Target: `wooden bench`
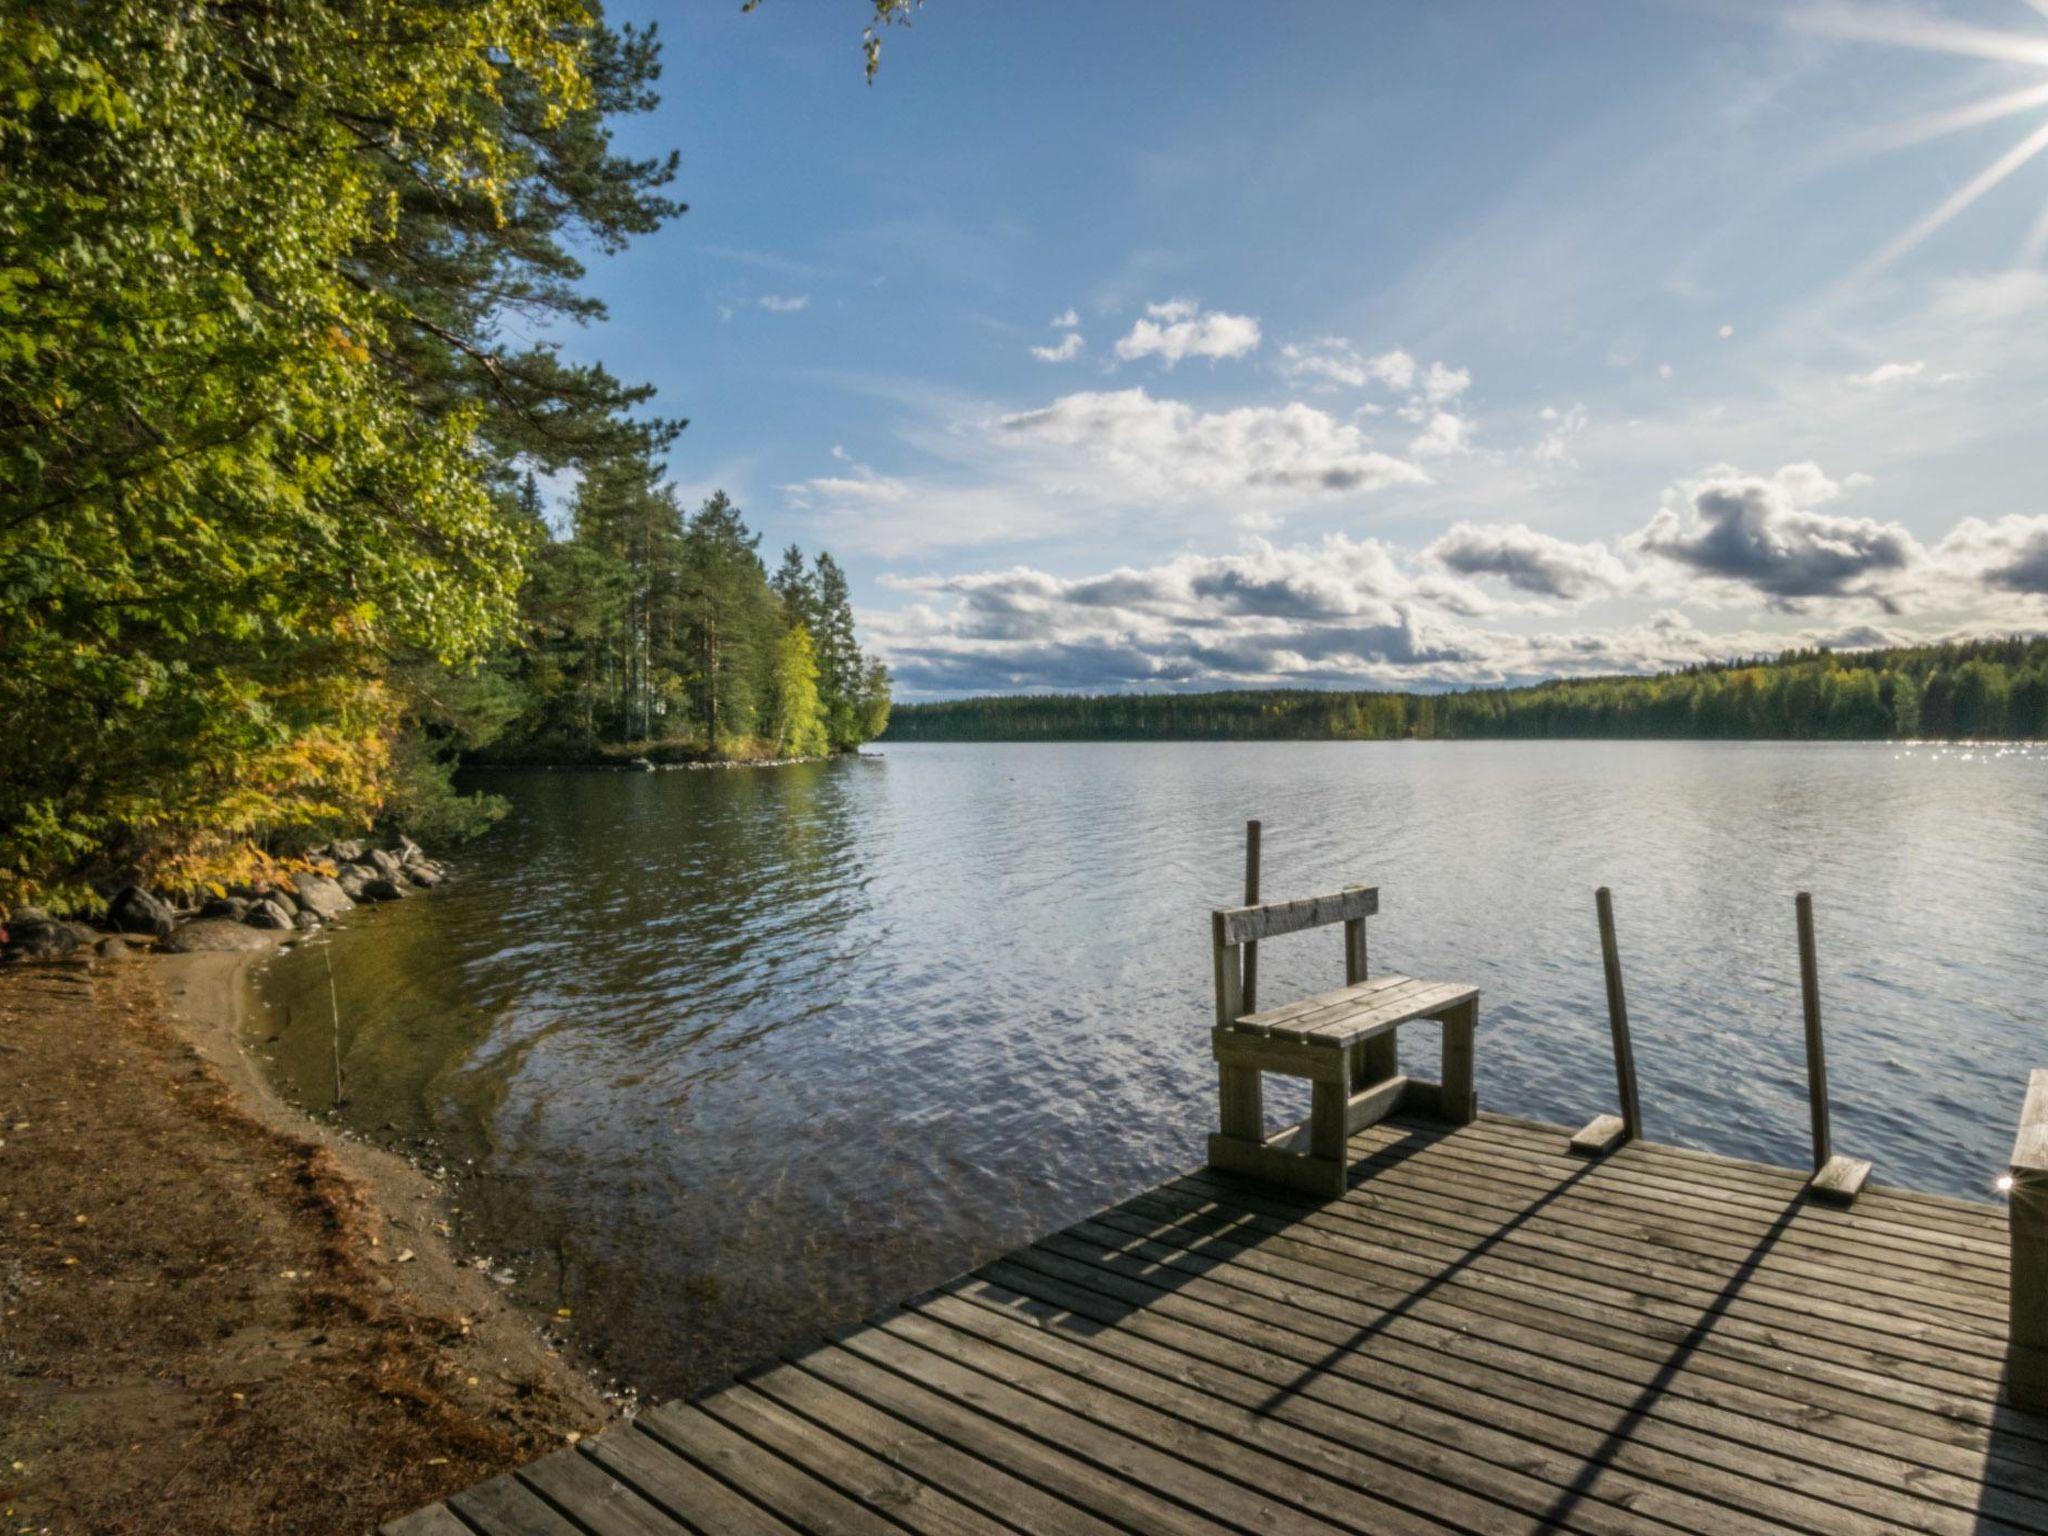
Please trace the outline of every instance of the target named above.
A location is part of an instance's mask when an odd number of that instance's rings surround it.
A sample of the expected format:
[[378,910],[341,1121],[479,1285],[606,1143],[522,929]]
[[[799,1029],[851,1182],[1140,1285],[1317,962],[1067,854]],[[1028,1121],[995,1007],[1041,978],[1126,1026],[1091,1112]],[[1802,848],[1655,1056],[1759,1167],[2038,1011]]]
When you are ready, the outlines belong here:
[[[1212,918],[1216,989],[1216,1024],[1211,1036],[1220,1079],[1220,1130],[1209,1139],[1209,1166],[1332,1196],[1346,1190],[1349,1136],[1400,1108],[1420,1109],[1456,1124],[1469,1123],[1478,1113],[1472,1073],[1479,990],[1461,983],[1424,981],[1392,973],[1369,978],[1365,921],[1379,909],[1376,887],[1352,887],[1333,895],[1214,911]],[[1246,1012],[1246,951],[1261,940],[1339,922],[1345,930],[1345,987],[1266,1011]],[[1312,1084],[1310,1119],[1269,1137],[1264,1129],[1262,1073],[1304,1077]],[[1396,1035],[1401,1025],[1427,1018],[1442,1028],[1442,1070],[1439,1084],[1401,1075]]]

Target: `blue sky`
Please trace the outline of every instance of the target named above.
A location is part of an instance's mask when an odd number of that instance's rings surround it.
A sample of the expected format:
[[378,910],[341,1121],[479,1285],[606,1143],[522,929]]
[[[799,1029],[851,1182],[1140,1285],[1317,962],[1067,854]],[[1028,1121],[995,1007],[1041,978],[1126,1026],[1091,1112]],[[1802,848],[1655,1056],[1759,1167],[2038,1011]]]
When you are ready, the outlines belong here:
[[566,344],[659,387],[662,409],[692,418],[668,462],[686,496],[728,489],[772,547],[830,547],[850,568],[865,640],[892,663],[903,697],[987,691],[1292,685],[1436,687],[1667,665],[1815,640],[1856,645],[2048,622],[2048,152],[2048,13],[2048,4],[1275,3],[1066,5],[928,0],[912,30],[891,30],[875,85],[861,78],[859,3],[674,1],[612,8],[613,19],[658,20],[667,45],[663,106],[622,133],[631,148],[681,148],[687,216],[591,273],[612,317]]

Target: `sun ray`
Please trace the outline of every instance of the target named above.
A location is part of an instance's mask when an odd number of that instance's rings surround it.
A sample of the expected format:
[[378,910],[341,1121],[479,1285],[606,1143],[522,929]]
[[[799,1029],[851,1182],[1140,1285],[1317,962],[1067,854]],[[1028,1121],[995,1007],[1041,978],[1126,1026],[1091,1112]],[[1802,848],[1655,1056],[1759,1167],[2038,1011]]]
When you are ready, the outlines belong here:
[[2021,248],[2020,265],[2030,267],[2039,264],[2044,255],[2048,255],[2048,202],[2044,202],[2043,207]]
[[1848,146],[1843,153],[1879,153],[1910,147],[2048,104],[2048,80],[2043,82],[1943,112],[1932,114],[1887,128],[1870,130]]
[[1791,23],[1801,29],[1839,37],[2006,62],[2048,66],[2048,40],[2039,35],[1990,29],[1896,12],[1832,5],[1798,12]]
[[1858,270],[1857,276],[1867,276],[1891,264],[1947,224],[2048,146],[2048,123],[2043,123],[1876,254]]

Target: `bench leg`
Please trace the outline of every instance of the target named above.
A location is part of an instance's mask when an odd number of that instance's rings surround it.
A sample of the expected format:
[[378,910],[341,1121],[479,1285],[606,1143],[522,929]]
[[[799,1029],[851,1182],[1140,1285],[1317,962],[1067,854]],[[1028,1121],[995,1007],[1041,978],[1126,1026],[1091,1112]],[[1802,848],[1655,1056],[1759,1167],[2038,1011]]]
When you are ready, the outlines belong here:
[[1339,1073],[1334,1080],[1319,1079],[1312,1083],[1309,1147],[1309,1155],[1316,1161],[1330,1165],[1333,1192],[1342,1195],[1348,1186],[1348,1117],[1355,1051],[1348,1048],[1339,1053]]
[[1256,1068],[1221,1064],[1219,1068],[1220,1090],[1219,1130],[1222,1135],[1255,1143],[1264,1142],[1264,1131],[1261,1072]]
[[1390,1030],[1364,1042],[1356,1053],[1356,1061],[1352,1084],[1354,1091],[1361,1090],[1399,1075],[1397,1032]]
[[1474,1079],[1475,1038],[1478,1012],[1476,1000],[1462,1005],[1442,1017],[1443,1051],[1441,1086],[1441,1116],[1454,1125],[1470,1124],[1477,1116],[1477,1103]]

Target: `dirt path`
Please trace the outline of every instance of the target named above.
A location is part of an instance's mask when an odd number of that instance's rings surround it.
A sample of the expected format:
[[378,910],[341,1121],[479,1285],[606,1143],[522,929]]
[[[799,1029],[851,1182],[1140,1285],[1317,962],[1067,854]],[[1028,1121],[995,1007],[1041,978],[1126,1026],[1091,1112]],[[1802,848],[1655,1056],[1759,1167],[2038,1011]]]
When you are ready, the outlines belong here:
[[363,1533],[385,1519],[602,1426],[609,1409],[590,1381],[551,1349],[537,1320],[451,1250],[441,1187],[397,1157],[335,1135],[278,1101],[236,1043],[242,955],[197,955],[0,970],[0,1532]]

